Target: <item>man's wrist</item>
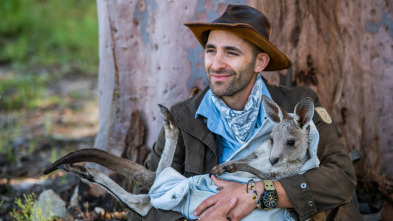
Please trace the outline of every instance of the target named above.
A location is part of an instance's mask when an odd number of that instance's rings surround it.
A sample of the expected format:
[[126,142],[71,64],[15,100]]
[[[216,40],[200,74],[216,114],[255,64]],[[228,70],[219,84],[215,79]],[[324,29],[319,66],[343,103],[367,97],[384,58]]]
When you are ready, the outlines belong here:
[[[264,191],[264,185],[263,181],[255,181],[257,182],[253,182],[254,189],[252,189],[251,185],[248,185],[251,183],[246,184],[247,186],[247,196],[250,200],[248,201],[252,202],[256,209],[257,207],[257,202],[260,198],[262,195]],[[254,198],[253,194],[253,190],[257,191],[256,192],[256,201]]]
[[292,202],[290,201],[288,196],[285,191],[283,187],[279,181],[273,181],[275,188],[279,197],[279,199],[277,207],[284,208],[293,208]]
[[258,195],[258,199],[263,195],[264,191],[264,185],[263,181],[257,181],[256,183],[256,187]]

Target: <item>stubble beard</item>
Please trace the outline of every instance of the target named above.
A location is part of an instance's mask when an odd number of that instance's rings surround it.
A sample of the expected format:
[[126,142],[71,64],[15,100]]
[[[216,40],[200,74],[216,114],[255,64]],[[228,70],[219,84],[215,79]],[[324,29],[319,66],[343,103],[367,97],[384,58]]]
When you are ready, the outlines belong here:
[[[246,87],[247,87],[251,80],[254,74],[254,70],[255,60],[254,58],[245,69],[238,72],[235,72],[235,71],[231,69],[227,70],[223,69],[218,71],[212,70],[214,69],[209,69],[208,79],[208,83],[210,88],[213,93],[214,94],[221,97],[226,96],[232,96]],[[224,82],[220,81],[216,82],[212,82],[211,77],[211,73],[222,74],[226,74],[230,75],[232,79],[228,82]],[[224,85],[227,84],[227,86]]]

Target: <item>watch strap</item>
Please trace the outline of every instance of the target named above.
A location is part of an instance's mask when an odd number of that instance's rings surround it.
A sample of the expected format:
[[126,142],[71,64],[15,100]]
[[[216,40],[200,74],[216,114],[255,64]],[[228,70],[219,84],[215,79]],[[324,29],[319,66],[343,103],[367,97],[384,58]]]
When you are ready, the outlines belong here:
[[263,180],[265,186],[265,190],[267,190],[270,191],[268,190],[275,191],[275,188],[272,181],[270,180]]

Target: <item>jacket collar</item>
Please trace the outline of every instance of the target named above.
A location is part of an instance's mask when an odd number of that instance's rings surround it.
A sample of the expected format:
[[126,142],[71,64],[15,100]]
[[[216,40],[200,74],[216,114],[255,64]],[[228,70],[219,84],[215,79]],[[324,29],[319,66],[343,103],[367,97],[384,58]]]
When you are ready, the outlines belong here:
[[272,99],[281,107],[286,111],[289,113],[293,112],[294,108],[294,107],[284,95],[278,86],[271,84],[264,78],[263,79],[267,87]]
[[[174,108],[170,111],[174,117],[176,125],[182,130],[190,134],[200,140],[212,150],[216,155],[216,145],[215,140],[213,135],[207,128],[204,122],[204,118],[200,116],[195,119],[195,114],[202,100],[209,88],[207,86],[201,93],[180,103]],[[182,120],[183,121],[177,121],[181,119],[187,119],[186,121]]]

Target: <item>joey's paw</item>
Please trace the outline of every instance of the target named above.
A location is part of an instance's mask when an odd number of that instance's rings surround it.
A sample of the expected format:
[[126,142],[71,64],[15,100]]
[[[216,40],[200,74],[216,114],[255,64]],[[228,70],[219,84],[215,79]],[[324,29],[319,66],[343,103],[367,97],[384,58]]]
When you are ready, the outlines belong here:
[[225,172],[221,166],[222,165],[218,165],[216,166],[210,171],[210,175],[220,175]]
[[229,163],[231,164],[227,164],[223,165],[223,171],[230,173],[232,173],[238,171],[235,164],[233,163]]
[[237,169],[235,163],[233,163],[229,162],[231,163],[226,163],[219,165],[216,166],[211,170],[210,175],[217,174],[215,175],[220,175],[224,173],[225,172],[232,173],[237,171]]

